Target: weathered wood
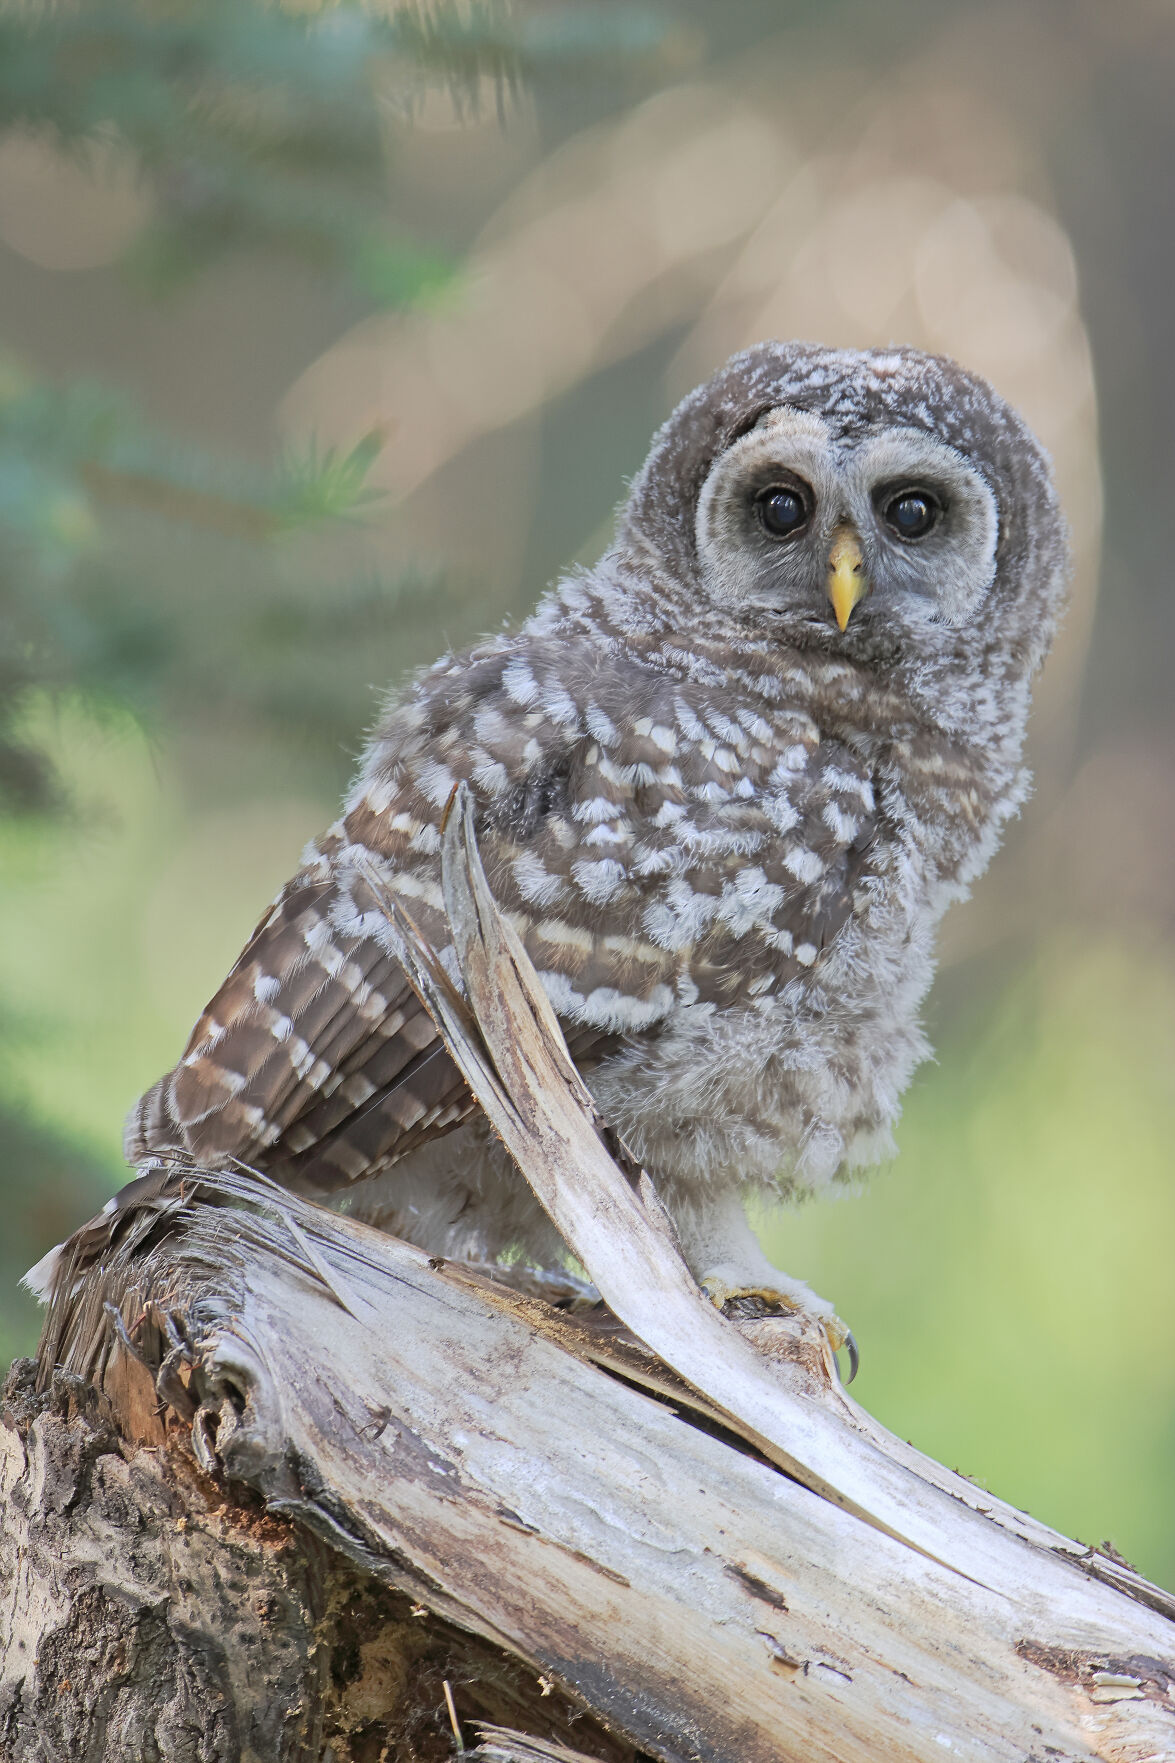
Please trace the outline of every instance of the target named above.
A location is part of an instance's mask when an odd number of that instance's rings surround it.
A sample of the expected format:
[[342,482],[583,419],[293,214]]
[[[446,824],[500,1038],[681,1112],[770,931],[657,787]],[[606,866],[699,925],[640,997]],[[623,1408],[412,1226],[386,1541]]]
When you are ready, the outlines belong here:
[[[382,1645],[393,1708],[363,1732],[395,1760],[450,1755],[445,1681],[471,1755],[502,1760],[864,1763],[865,1758],[1151,1763],[1175,1757],[1175,1601],[1111,1558],[1084,1550],[924,1459],[881,1429],[841,1390],[823,1331],[721,1317],[694,1289],[653,1188],[595,1116],[524,954],[490,900],[461,804],[446,826],[445,884],[465,996],[397,914],[403,960],[483,1106],[612,1309],[561,1310],[498,1271],[439,1264],[414,1248],[286,1194],[249,1172],[162,1171],[142,1183],[67,1257],[47,1326],[41,1393],[7,1418],[5,1488],[19,1523],[0,1547],[5,1623],[0,1725],[15,1758],[139,1755],[79,1748],[84,1709],[41,1750],[30,1723],[48,1720],[62,1646],[83,1596],[157,1612],[152,1644],[168,1694],[145,1703],[179,1709],[204,1748],[140,1753],[209,1763],[249,1756],[367,1758],[339,1709],[347,1637],[332,1572],[391,1601]],[[272,1596],[289,1600],[283,1665],[274,1628],[213,1670],[210,1636],[233,1634],[235,1591],[183,1591],[174,1534],[154,1514],[171,1510],[141,1462],[188,1463],[167,1498],[254,1524],[271,1524],[292,1551]],[[148,1576],[100,1500],[53,1495],[56,1456],[93,1462],[167,1554]],[[271,1750],[241,1739],[242,1677],[265,1687]],[[405,1635],[446,1636],[422,1695]],[[71,1434],[84,1402],[103,1449]],[[279,1682],[293,1683],[284,1726],[272,1712]]]
[[[6,1654],[0,1684],[0,1756],[89,1761],[158,1757],[185,1763],[211,1763],[234,1753],[285,1759],[310,1754],[324,1684],[311,1656],[323,1610],[322,1549],[295,1547],[288,1527],[264,1516],[260,1503],[230,1508],[186,1453],[155,1446],[124,1454],[108,1402],[84,1380],[58,1373],[49,1392],[38,1398],[26,1363],[9,1379],[0,1442],[0,1491],[5,1515],[0,1557],[0,1629]],[[264,1681],[269,1693],[254,1700],[248,1684]],[[145,1680],[153,1685],[150,1699],[139,1692]]]
[[[23,1361],[9,1377],[0,1432],[0,1660],[0,1757],[7,1763],[371,1763],[374,1758],[440,1763],[454,1752],[444,1683],[467,1721],[494,1720],[588,1746],[591,1763],[633,1763],[633,1748],[618,1745],[558,1690],[517,1659],[440,1619],[283,1516],[273,1516],[243,1484],[209,1479],[195,1463],[186,1428],[173,1418],[162,1445],[138,1446],[116,1425],[109,1400],[88,1382],[60,1371],[37,1393],[32,1361]],[[115,1352],[102,1381],[151,1385],[142,1366]]]

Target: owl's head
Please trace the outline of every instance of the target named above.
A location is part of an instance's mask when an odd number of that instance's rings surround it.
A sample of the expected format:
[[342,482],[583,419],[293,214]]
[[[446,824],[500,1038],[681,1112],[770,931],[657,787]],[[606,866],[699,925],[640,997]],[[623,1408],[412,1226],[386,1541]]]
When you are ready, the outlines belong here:
[[997,649],[1031,672],[1049,645],[1063,598],[1065,543],[1047,458],[1024,424],[987,383],[948,360],[910,349],[856,352],[802,344],[766,343],[733,358],[715,377],[684,400],[659,434],[626,508],[622,537],[660,553],[672,577],[713,607],[793,644],[839,651],[868,665],[950,658],[963,665]]

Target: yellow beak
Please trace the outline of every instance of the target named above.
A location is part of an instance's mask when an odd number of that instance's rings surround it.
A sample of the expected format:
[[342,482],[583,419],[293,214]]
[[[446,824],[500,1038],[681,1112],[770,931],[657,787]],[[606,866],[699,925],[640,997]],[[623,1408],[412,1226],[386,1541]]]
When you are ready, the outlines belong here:
[[829,554],[826,588],[840,631],[844,633],[854,608],[867,592],[870,584],[864,569],[864,561],[859,539],[850,528],[842,525],[835,530]]

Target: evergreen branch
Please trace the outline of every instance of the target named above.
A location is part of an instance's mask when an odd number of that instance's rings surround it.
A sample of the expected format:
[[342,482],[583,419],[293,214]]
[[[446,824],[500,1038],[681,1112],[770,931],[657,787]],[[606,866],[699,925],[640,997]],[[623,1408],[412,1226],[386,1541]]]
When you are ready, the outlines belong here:
[[266,0],[184,0],[169,9],[140,0],[88,0],[84,8],[0,14],[0,128],[48,131],[63,147],[81,152],[90,140],[112,137],[133,154],[156,196],[156,219],[131,254],[132,266],[147,272],[158,287],[174,283],[235,250],[265,247],[297,255],[320,269],[348,276],[359,290],[378,303],[404,304],[432,291],[451,270],[440,253],[389,236],[386,215],[386,110],[390,92],[414,65],[414,78],[443,83],[465,99],[485,73],[502,78],[502,45],[463,44],[455,25],[446,26],[447,53],[435,32],[428,38],[435,52],[426,68],[414,54],[416,22],[408,31],[353,4],[314,14],[293,13]]
[[303,455],[285,454],[275,472],[217,458],[151,430],[123,398],[89,382],[60,389],[29,380],[10,364],[0,363],[0,522],[14,542],[32,544],[43,556],[85,548],[96,535],[89,500],[133,506],[236,537],[260,539],[290,528],[350,517],[376,499],[365,481],[383,442],[375,430],[348,452],[311,448]]

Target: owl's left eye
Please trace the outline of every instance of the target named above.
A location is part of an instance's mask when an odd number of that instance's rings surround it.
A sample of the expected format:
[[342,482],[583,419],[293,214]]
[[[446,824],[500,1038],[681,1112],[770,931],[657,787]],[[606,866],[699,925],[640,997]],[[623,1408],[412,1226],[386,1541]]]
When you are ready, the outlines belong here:
[[941,508],[936,498],[925,490],[911,488],[902,490],[888,500],[884,508],[884,519],[899,538],[909,541],[924,538],[937,523],[941,513]]

